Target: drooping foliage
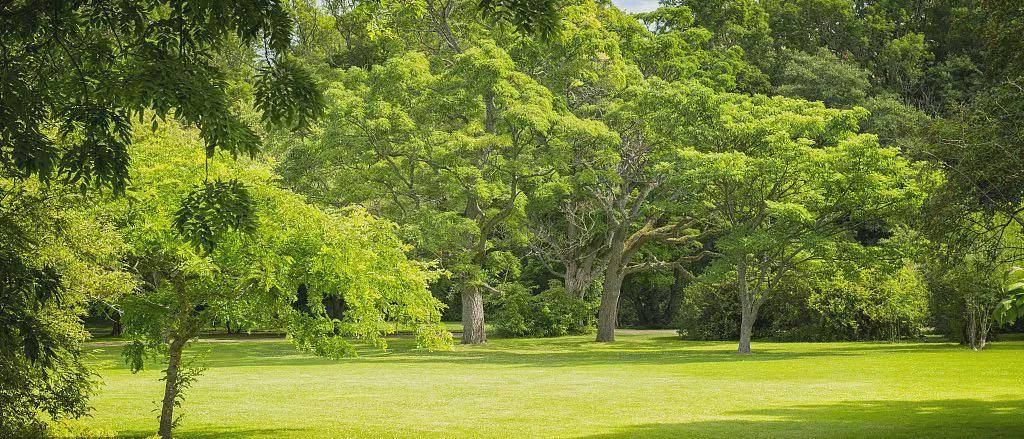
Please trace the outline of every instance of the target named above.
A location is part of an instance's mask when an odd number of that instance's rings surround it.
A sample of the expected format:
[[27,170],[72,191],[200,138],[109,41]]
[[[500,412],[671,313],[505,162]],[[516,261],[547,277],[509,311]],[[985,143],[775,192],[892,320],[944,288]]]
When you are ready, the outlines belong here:
[[[107,207],[117,218],[128,246],[126,261],[142,285],[117,299],[123,308],[124,337],[130,342],[124,354],[134,370],[142,367],[144,354],[165,352],[169,359],[160,434],[167,436],[174,421],[170,411],[180,402],[181,393],[194,376],[181,360],[184,346],[210,324],[227,321],[240,328],[285,330],[300,348],[322,356],[335,357],[354,355],[353,337],[385,349],[385,336],[405,326],[416,330],[417,340],[426,347],[445,347],[451,336],[439,327],[440,305],[429,293],[426,286],[436,277],[431,267],[406,259],[406,246],[396,237],[393,223],[375,218],[359,208],[327,212],[307,204],[302,197],[275,186],[275,176],[261,160],[235,162],[227,158],[211,160],[205,168],[192,165],[202,154],[196,132],[172,127],[153,133],[137,132],[135,169],[132,176],[137,185],[129,188],[126,197],[114,201]],[[211,215],[220,228],[208,229],[200,241],[176,231],[181,197],[196,197],[186,190],[203,183],[214,190],[235,190],[243,183],[251,211],[241,215],[225,212],[238,206],[212,205],[196,214]]]

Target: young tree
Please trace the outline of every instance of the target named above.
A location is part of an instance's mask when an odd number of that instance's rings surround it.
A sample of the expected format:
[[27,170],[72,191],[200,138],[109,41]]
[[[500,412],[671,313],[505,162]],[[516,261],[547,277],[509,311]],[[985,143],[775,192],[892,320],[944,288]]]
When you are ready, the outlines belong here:
[[705,274],[734,285],[741,307],[739,353],[749,353],[753,327],[761,306],[803,265],[813,260],[834,257],[845,247],[858,245],[852,237],[855,230],[868,221],[885,221],[918,202],[919,193],[913,184],[914,168],[896,149],[880,147],[874,135],[856,134],[858,120],[863,112],[825,109],[822,105],[793,99],[731,96],[722,101],[721,116],[706,127],[716,134],[692,154],[692,163],[698,164],[716,228],[715,251],[721,254]]
[[[65,185],[85,190],[107,188],[121,194],[128,184],[133,120],[155,126],[169,116],[201,130],[207,158],[219,151],[252,155],[258,150],[259,138],[232,108],[224,69],[216,61],[219,50],[240,43],[252,54],[259,40],[264,59],[256,79],[255,102],[266,122],[298,127],[319,112],[319,90],[307,74],[287,57],[293,23],[283,4],[275,0],[253,2],[191,1],[100,1],[85,2],[25,1],[0,3],[0,177],[5,183],[0,192],[4,260],[0,276],[9,280],[0,291],[6,300],[0,330],[12,344],[24,343],[28,357],[21,356],[18,349],[0,351],[0,362],[14,368],[35,367],[29,376],[4,370],[4,382],[33,382],[28,393],[11,394],[11,403],[37,405],[55,416],[82,414],[89,380],[78,355],[78,342],[86,336],[78,319],[82,299],[99,288],[80,288],[77,277],[89,272],[90,256],[79,244],[86,242],[102,243],[100,227],[88,228],[80,235],[67,234],[68,228],[58,227],[41,234],[27,233],[13,219],[25,214],[19,200],[26,194],[48,200]],[[36,202],[50,211],[33,214],[38,227],[77,211],[79,199],[65,203]],[[40,249],[76,238],[63,265],[39,259]],[[14,422],[22,422],[38,412],[0,409]],[[30,176],[43,183],[60,183],[54,191],[36,188]],[[22,241],[42,237],[39,243]]]
[[[140,287],[120,299],[127,339],[126,359],[135,371],[143,367],[143,354],[154,349],[166,353],[165,387],[160,418],[159,436],[169,438],[175,422],[174,407],[181,403],[182,392],[199,373],[182,358],[186,345],[206,327],[226,318],[247,326],[285,329],[299,347],[321,356],[338,357],[355,354],[351,336],[386,348],[384,336],[400,326],[415,326],[419,343],[428,347],[444,347],[451,338],[440,326],[440,305],[426,287],[434,277],[432,270],[405,257],[406,246],[396,238],[393,225],[357,209],[332,214],[306,204],[301,197],[274,186],[274,176],[264,164],[211,160],[205,170],[190,165],[200,158],[198,148],[181,150],[180,144],[197,145],[196,132],[171,128],[153,135],[139,135],[133,180],[140,184],[129,188],[128,196],[108,206],[119,216],[125,241],[131,244],[127,261],[141,281]],[[209,190],[227,193],[186,204],[174,211],[187,186],[203,183]],[[328,313],[327,302],[341,303],[341,313]],[[193,233],[192,223],[214,225]]]

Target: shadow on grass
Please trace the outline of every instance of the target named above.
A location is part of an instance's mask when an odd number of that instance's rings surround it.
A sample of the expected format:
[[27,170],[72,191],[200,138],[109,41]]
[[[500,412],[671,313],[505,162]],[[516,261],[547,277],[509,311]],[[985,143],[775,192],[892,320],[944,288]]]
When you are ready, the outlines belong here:
[[[210,427],[194,430],[187,428],[181,428],[173,430],[173,437],[180,439],[216,439],[223,438],[227,439],[240,438],[252,439],[271,438],[278,438],[287,433],[295,433],[303,430],[282,428],[233,428]],[[151,438],[156,432],[155,427],[153,431],[125,431],[118,433],[117,438]]]
[[954,438],[1024,438],[1024,400],[986,401],[964,399],[923,401],[852,401],[833,404],[807,405],[780,408],[747,410],[728,413],[727,415],[767,417],[763,420],[721,420],[672,424],[644,424],[632,426],[613,433],[583,437],[594,439],[629,438],[722,437],[817,437]]
[[[594,343],[589,335],[548,339],[496,339],[482,346],[458,346],[452,351],[428,351],[415,348],[413,339],[390,339],[388,352],[361,345],[359,358],[338,360],[317,357],[298,351],[287,341],[280,339],[254,339],[246,338],[193,343],[189,350],[193,352],[211,352],[201,362],[207,367],[312,366],[353,362],[377,362],[395,364],[455,364],[527,367],[572,367],[613,364],[634,365],[665,365],[695,363],[784,361],[815,357],[830,357],[837,358],[866,355],[938,352],[963,349],[954,344],[937,342],[911,343],[754,343],[755,354],[747,356],[738,355],[732,342],[683,341],[675,337],[622,337],[620,341],[612,344]],[[107,361],[108,367],[123,368],[120,346],[101,346],[92,351],[95,356]],[[1015,350],[1024,354],[1024,344],[991,345],[993,350]]]

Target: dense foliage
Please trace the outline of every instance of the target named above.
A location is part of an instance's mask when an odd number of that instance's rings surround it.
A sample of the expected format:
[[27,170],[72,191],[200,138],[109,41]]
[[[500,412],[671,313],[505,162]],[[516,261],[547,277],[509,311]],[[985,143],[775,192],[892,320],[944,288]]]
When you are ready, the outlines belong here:
[[749,353],[755,336],[795,340],[890,340],[920,336],[929,328],[979,350],[992,332],[1014,325],[1024,309],[1020,283],[1024,198],[1024,12],[1012,2],[953,0],[864,2],[845,0],[666,0],[653,12],[628,15],[606,0],[216,1],[55,1],[0,2],[0,374],[0,429],[19,435],[45,435],[47,421],[84,415],[92,383],[81,357],[82,315],[89,309],[114,318],[126,341],[126,360],[137,371],[151,355],[167,361],[159,434],[170,438],[174,408],[201,368],[183,354],[188,343],[212,325],[286,332],[301,348],[330,358],[356,354],[357,339],[380,348],[399,327],[412,327],[421,346],[444,349],[452,336],[439,328],[442,314],[463,322],[462,343],[485,343],[485,314],[504,336],[554,336],[593,332],[599,342],[613,342],[617,326],[674,327],[687,339],[739,339],[739,353]]
[[[971,315],[962,286],[951,289],[937,275],[988,250],[995,272],[1016,257],[1010,236],[1016,233],[1019,167],[993,169],[993,154],[1016,162],[1014,117],[1021,101],[1014,91],[1021,62],[1003,58],[1010,29],[996,26],[1019,12],[1008,6],[987,8],[968,2],[862,4],[842,1],[765,2],[672,0],[653,12],[630,16],[603,2],[565,2],[553,31],[535,34],[514,28],[482,26],[475,15],[458,13],[460,2],[359,3],[325,21],[298,18],[312,35],[331,35],[331,23],[349,23],[342,44],[377,54],[372,62],[338,65],[320,37],[301,40],[298,45],[332,90],[329,119],[310,139],[281,139],[282,173],[291,187],[331,206],[356,202],[399,223],[421,257],[437,260],[454,275],[433,290],[443,301],[461,297],[466,342],[479,342],[484,310],[496,311],[497,324],[510,334],[547,333],[532,326],[551,280],[581,300],[594,285],[601,290],[599,340],[610,341],[615,324],[680,325],[687,337],[746,337],[756,324],[765,335],[809,339],[905,338]],[[467,149],[460,144],[483,135],[494,139]],[[765,323],[757,324],[761,306],[769,302]],[[976,313],[991,313],[996,302],[988,301]],[[984,235],[989,246],[973,246]],[[908,282],[897,289],[891,278]]]

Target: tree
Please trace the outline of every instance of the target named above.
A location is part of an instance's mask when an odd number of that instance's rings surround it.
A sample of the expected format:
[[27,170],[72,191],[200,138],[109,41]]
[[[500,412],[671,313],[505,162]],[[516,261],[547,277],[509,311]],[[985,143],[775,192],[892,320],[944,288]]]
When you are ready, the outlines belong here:
[[[137,170],[132,176],[138,185],[129,188],[127,197],[113,201],[109,208],[118,215],[125,241],[131,245],[126,262],[133,268],[142,285],[119,299],[124,311],[126,358],[133,370],[141,369],[146,352],[165,352],[167,356],[159,435],[168,438],[175,423],[174,407],[181,403],[183,392],[200,372],[182,357],[185,347],[207,326],[226,319],[242,325],[285,329],[300,348],[327,357],[355,355],[355,347],[347,338],[356,337],[383,349],[388,345],[383,337],[400,326],[414,326],[419,344],[429,347],[445,347],[451,336],[440,327],[440,305],[430,294],[426,286],[435,277],[432,270],[405,257],[406,246],[396,238],[393,225],[357,209],[332,214],[306,204],[301,197],[274,186],[274,175],[260,161],[242,164],[226,160],[211,160],[205,170],[191,166],[200,156],[178,146],[199,144],[195,131],[169,128],[154,134],[140,135],[135,151]],[[203,183],[209,190],[229,193],[182,205],[203,207],[184,214],[174,208],[187,187]],[[209,228],[201,235],[182,234],[180,219],[204,216],[198,223],[220,225],[229,221],[233,225]],[[328,309],[328,303],[340,303],[341,311]]]
[[[656,78],[626,90],[609,108],[607,118],[609,125],[617,129],[620,138],[615,151],[617,158],[609,172],[597,173],[589,194],[601,208],[605,223],[604,236],[596,237],[606,245],[600,266],[603,273],[602,298],[599,312],[597,342],[614,342],[614,331],[618,318],[618,305],[622,283],[627,275],[647,270],[673,268],[691,277],[682,264],[705,257],[707,252],[701,251],[702,223],[698,208],[701,201],[694,197],[694,176],[684,164],[689,158],[680,152],[680,146],[694,139],[689,129],[707,114],[713,91],[694,83],[666,83]],[[642,252],[647,243],[670,243],[686,250],[676,260],[660,261],[655,254]]]
[[496,284],[515,277],[520,265],[510,249],[525,246],[523,210],[528,195],[540,180],[554,173],[554,161],[566,143],[572,116],[554,111],[551,92],[518,70],[508,54],[486,39],[456,54],[451,65],[433,72],[426,56],[415,52],[393,58],[369,71],[350,69],[330,92],[331,103],[325,121],[327,128],[312,149],[295,150],[285,161],[285,173],[292,183],[308,185],[307,176],[326,175],[328,180],[304,190],[316,198],[336,203],[357,202],[404,225],[423,256],[439,260],[462,295],[463,343],[483,343],[484,294],[496,291]]
[[804,264],[817,259],[840,257],[844,247],[856,247],[851,233],[868,221],[886,221],[918,201],[912,178],[914,168],[894,149],[879,146],[874,136],[855,133],[861,112],[824,109],[821,105],[793,99],[731,96],[723,99],[721,116],[707,127],[717,134],[693,152],[691,162],[696,163],[704,180],[710,213],[717,228],[714,250],[721,255],[704,274],[734,285],[741,309],[739,353],[749,353],[753,326],[761,306]]
[[130,290],[135,284],[118,262],[125,246],[109,221],[95,212],[95,200],[62,185],[42,185],[4,176],[0,181],[0,295],[0,378],[0,390],[0,437],[38,437],[47,435],[47,420],[59,420],[78,417],[88,413],[87,399],[93,392],[96,382],[86,365],[80,343],[88,337],[80,322],[86,297],[96,297]]
[[860,104],[868,95],[869,85],[869,72],[852,63],[842,61],[829,51],[821,47],[815,54],[783,49],[779,51],[780,59],[778,70],[773,76],[775,83],[775,92],[781,95],[801,98],[809,100],[821,101],[830,107],[848,108]]
[[[52,192],[34,187],[31,178],[46,184],[58,183],[83,190],[108,189],[117,194],[127,190],[134,120],[155,127],[169,116],[201,130],[207,158],[219,151],[252,155],[258,150],[259,137],[240,117],[233,107],[224,69],[219,65],[219,50],[240,46],[254,58],[257,41],[264,59],[256,76],[255,103],[267,123],[300,127],[319,112],[319,90],[307,73],[287,57],[293,23],[281,1],[268,0],[256,2],[186,1],[157,2],[133,1],[64,2],[60,1],[21,1],[0,3],[0,173],[6,184],[0,191],[0,216],[10,219],[24,215],[20,199],[49,197]],[[9,280],[2,294],[12,301],[5,305],[2,332],[10,337],[0,360],[13,369],[5,370],[5,382],[29,383],[26,392],[11,393],[12,422],[32,422],[40,406],[54,417],[82,414],[89,381],[78,355],[78,343],[85,335],[77,318],[86,293],[95,293],[97,288],[79,288],[76,277],[88,273],[90,255],[75,246],[98,239],[99,226],[79,235],[65,235],[64,227],[26,235],[14,220],[2,224],[5,239],[3,277]],[[66,239],[81,240],[70,247],[64,266],[35,256],[40,248]],[[75,201],[63,204],[35,203],[44,208],[29,220],[47,224],[76,210]],[[40,243],[7,246],[27,236]],[[29,375],[16,371],[26,367],[36,368]]]
[[[36,175],[45,180],[55,175],[68,182],[86,187],[108,187],[119,193],[127,183],[132,119],[157,123],[169,116],[201,129],[208,157],[218,150],[234,154],[255,154],[260,138],[232,110],[225,89],[224,72],[213,63],[215,53],[236,38],[248,46],[261,40],[266,62],[260,67],[256,89],[256,105],[266,121],[300,127],[320,111],[319,90],[306,73],[287,56],[293,23],[283,4],[276,0],[265,0],[254,3],[210,1],[157,3],[141,1],[58,2],[34,1],[7,3],[0,7],[0,66],[2,70],[0,89],[0,167],[22,176]],[[57,137],[48,134],[48,126],[56,126]]]

